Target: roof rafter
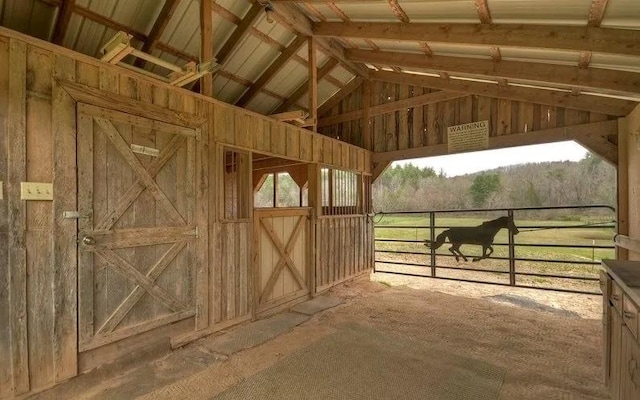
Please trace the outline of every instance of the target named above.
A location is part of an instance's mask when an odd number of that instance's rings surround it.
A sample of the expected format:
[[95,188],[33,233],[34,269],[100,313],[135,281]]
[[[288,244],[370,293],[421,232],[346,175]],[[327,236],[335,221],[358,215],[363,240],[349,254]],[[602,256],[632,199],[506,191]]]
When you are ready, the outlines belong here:
[[530,102],[547,105],[588,111],[618,116],[626,116],[638,103],[626,100],[599,97],[581,94],[575,95],[570,92],[566,92],[532,88],[525,88],[511,85],[503,86],[496,84],[453,79],[447,80],[440,78],[414,74],[380,71],[371,73],[371,79],[381,81],[419,86],[436,89],[457,91],[484,96],[519,101]]
[[[164,4],[149,34],[142,47],[141,51],[145,53],[150,53],[153,48],[155,47],[165,29],[175,10],[179,4],[181,0],[165,0]],[[137,59],[134,65],[135,67],[144,68],[146,61],[141,59]]]
[[237,106],[243,107],[249,103],[255,96],[281,69],[299,50],[303,46],[306,41],[306,37],[299,35],[294,40],[280,55],[264,72],[256,81],[242,96],[236,103]]
[[256,2],[251,7],[245,16],[237,26],[230,37],[225,43],[217,54],[217,62],[222,65],[226,61],[233,50],[243,39],[259,16],[264,12],[263,6]]
[[419,41],[531,48],[549,48],[576,51],[588,51],[634,55],[640,56],[640,31],[580,26],[556,26],[509,24],[450,24],[414,23],[357,22],[321,22],[313,24],[313,34],[322,37],[336,37],[363,38],[406,41]]
[[[313,25],[311,21],[303,14],[298,10],[291,7],[285,4],[271,2],[275,13],[280,22],[289,27],[297,32],[306,36],[314,36]],[[325,50],[327,54],[336,59],[355,74],[365,77],[369,75],[369,70],[364,66],[351,62],[344,57],[345,49],[340,45],[334,41],[328,40],[324,38],[316,38],[317,43],[320,48]]]
[[477,10],[479,18],[482,24],[490,24],[492,23],[492,19],[487,0],[474,0],[475,6]]
[[428,56],[417,54],[390,52],[376,52],[353,49],[346,52],[347,59],[358,62],[378,64],[408,68],[417,68],[453,74],[463,74],[493,78],[513,79],[569,86],[576,86],[581,88],[633,96],[640,93],[640,74],[631,72],[589,68],[585,69],[571,66],[501,60],[498,64],[490,60],[443,56]]
[[[293,105],[308,91],[309,87],[309,80],[307,79],[293,94],[289,96],[287,100],[276,109],[272,114],[287,111],[287,109]],[[330,58],[322,67],[318,69],[317,76],[317,80],[318,82],[324,78],[328,74],[338,65],[338,61],[334,58]]]
[[59,11],[52,38],[52,42],[56,44],[61,44],[64,39],[75,5],[75,0],[63,0],[59,7]]

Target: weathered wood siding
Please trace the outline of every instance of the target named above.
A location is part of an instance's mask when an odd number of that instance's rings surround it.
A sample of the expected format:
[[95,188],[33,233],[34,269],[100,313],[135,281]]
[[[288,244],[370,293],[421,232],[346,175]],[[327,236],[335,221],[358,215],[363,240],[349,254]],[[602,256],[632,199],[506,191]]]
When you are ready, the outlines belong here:
[[[490,120],[490,136],[501,136],[606,120],[615,118],[603,114],[566,108],[473,95],[458,98],[373,116],[370,120],[372,132],[372,150],[376,152],[385,152],[447,143],[447,127],[477,121]],[[371,86],[370,106],[374,107],[439,91],[421,87],[376,81],[372,81]],[[362,133],[363,118],[349,121],[320,127],[320,132],[328,136],[363,147],[365,142]],[[323,118],[335,116],[363,109],[364,104],[363,100],[364,90],[362,85],[324,115],[320,115],[320,122],[322,126]]]
[[[618,175],[619,205],[619,224],[620,232],[627,235],[636,241],[640,241],[640,203],[639,199],[640,189],[640,149],[639,145],[640,125],[640,105],[634,109],[620,126],[620,170]],[[640,252],[635,244],[635,251],[631,250],[627,252],[629,260],[640,260]]]
[[317,291],[322,291],[359,274],[369,270],[373,267],[373,223],[367,215],[354,215],[352,216],[328,216],[318,218],[316,229],[316,238],[318,251],[315,276]]
[[[217,324],[250,314],[252,299],[249,287],[253,221],[223,222],[219,214],[217,176],[220,167],[214,150],[220,143],[263,153],[310,162],[321,162],[332,167],[362,172],[370,172],[371,152],[201,96],[151,80],[92,58],[4,29],[0,29],[0,177],[4,194],[0,202],[0,350],[0,397],[38,391],[74,376],[78,373],[129,352],[132,346],[143,346],[139,335],[127,346],[121,341],[107,351],[104,347],[85,352],[79,358],[78,343],[77,220],[63,218],[63,212],[77,210],[76,125],[76,101],[159,120],[183,121],[186,127],[197,119],[207,123],[206,135],[197,144],[197,163],[202,159],[208,167],[196,181],[196,194],[200,199],[194,211],[209,229],[200,229],[197,235],[208,243],[208,251],[198,252],[202,267],[195,271],[196,316],[173,326],[158,328],[162,337],[177,335],[193,329],[209,329]],[[20,199],[20,184],[28,182],[54,183],[54,201],[25,201]]]

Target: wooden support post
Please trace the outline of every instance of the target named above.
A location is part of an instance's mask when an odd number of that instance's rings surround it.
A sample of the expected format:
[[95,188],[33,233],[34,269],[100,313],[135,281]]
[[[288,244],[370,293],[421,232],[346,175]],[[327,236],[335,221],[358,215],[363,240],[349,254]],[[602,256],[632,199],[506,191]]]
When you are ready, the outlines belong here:
[[371,80],[365,80],[363,88],[363,121],[362,130],[363,140],[362,138],[363,147],[368,150],[373,150],[372,145],[372,132],[370,119],[371,117],[370,107],[371,101]]
[[[214,56],[213,45],[212,18],[212,6],[211,4],[212,0],[200,0],[200,14],[201,36],[201,41],[200,62],[211,60]],[[211,74],[207,74],[202,77],[200,89],[203,95],[213,97],[213,77]]]
[[[618,118],[618,154],[617,177],[617,208],[616,206],[617,233],[621,235],[629,235],[629,165],[628,161],[629,155],[629,141],[628,122],[626,118]],[[623,260],[627,260],[629,256],[629,251],[623,247],[616,246],[616,259]],[[635,143],[630,145],[635,147]]]
[[308,42],[309,78],[308,82],[309,86],[308,92],[309,96],[309,117],[312,123],[309,129],[317,133],[318,115],[318,95],[317,91],[318,79],[316,42],[313,37],[309,37]]
[[321,184],[321,168],[319,164],[308,164],[308,205],[311,209],[310,234],[310,241],[313,245],[310,254],[310,261],[309,263],[311,271],[310,284],[310,296],[315,297],[317,291],[316,270],[319,264],[320,250],[320,238],[317,232],[318,218],[321,214],[322,201]]

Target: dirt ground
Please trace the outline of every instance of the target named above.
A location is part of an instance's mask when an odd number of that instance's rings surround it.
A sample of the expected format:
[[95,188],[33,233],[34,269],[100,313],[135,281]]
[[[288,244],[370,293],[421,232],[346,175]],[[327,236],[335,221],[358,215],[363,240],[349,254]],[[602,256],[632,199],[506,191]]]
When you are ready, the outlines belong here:
[[[160,382],[167,369],[183,368],[178,365],[167,366],[160,362],[160,368],[144,376],[144,392],[138,390],[125,397],[143,399],[209,399],[270,366],[287,356],[337,331],[343,326],[355,323],[390,334],[424,342],[435,349],[486,362],[505,369],[506,373],[499,400],[580,399],[609,399],[608,393],[601,380],[601,328],[599,298],[595,296],[576,295],[420,278],[409,278],[383,274],[372,274],[363,276],[332,289],[328,294],[343,299],[343,304],[320,313],[286,333],[256,347],[220,359],[214,354],[196,371],[168,384]],[[116,377],[89,379],[86,387],[75,385],[74,389],[59,388],[58,393],[68,393],[68,398],[97,399],[122,398],[122,387],[117,388],[118,384],[136,371],[120,371]],[[202,347],[202,341],[186,346],[186,351]],[[40,398],[48,398],[46,392]]]
[[[219,365],[171,385],[158,389],[141,398],[148,399],[208,399],[276,362],[280,359],[335,331],[337,327],[354,322],[385,331],[428,342],[436,348],[481,360],[505,368],[507,372],[500,396],[504,400],[525,399],[609,399],[600,375],[600,357],[601,323],[599,319],[562,315],[501,304],[480,297],[506,293],[504,288],[495,288],[488,285],[462,285],[430,280],[399,287],[391,287],[372,281],[366,276],[333,289],[331,294],[346,299],[345,304],[321,313],[288,333],[255,348],[238,353]],[[582,305],[589,304],[590,312],[580,312],[586,316],[599,316],[595,310],[596,300],[585,296],[553,300],[553,294],[537,292],[536,300],[555,306],[566,306],[578,312]],[[519,296],[525,297],[521,289],[516,291]],[[456,292],[455,296],[441,292]]]

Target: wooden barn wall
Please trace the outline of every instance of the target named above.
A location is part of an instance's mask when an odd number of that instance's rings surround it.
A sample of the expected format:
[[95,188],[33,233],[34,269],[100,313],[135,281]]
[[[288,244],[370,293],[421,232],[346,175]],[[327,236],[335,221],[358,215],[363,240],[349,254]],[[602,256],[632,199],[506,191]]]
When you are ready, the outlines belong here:
[[[369,173],[372,153],[359,148],[182,90],[157,82],[89,57],[4,29],[0,29],[0,178],[2,189],[0,203],[0,344],[0,398],[44,389],[101,364],[116,354],[125,354],[149,341],[145,334],[132,339],[128,348],[124,345],[129,339],[114,343],[114,348],[90,350],[78,358],[77,273],[77,221],[62,218],[63,211],[76,211],[75,122],[75,103],[67,93],[63,81],[79,84],[101,93],[111,93],[111,98],[105,97],[99,105],[122,111],[121,103],[131,107],[148,105],[163,114],[170,111],[207,122],[208,139],[198,143],[198,154],[209,154],[208,169],[197,184],[200,189],[214,183],[218,167],[214,149],[221,143],[282,157],[322,163],[332,167]],[[197,276],[206,276],[209,281],[197,282],[197,316],[174,325],[173,331],[162,328],[164,337],[189,330],[207,328],[224,321],[234,321],[250,312],[251,302],[248,286],[252,221],[221,222],[217,202],[217,186],[209,187],[208,204],[197,204],[199,212],[208,213],[208,221],[200,222],[208,227],[208,248],[199,257],[209,258],[206,271],[198,271]],[[24,201],[20,199],[20,183],[28,182],[54,183],[54,201]]]
[[322,291],[373,268],[373,258],[374,254],[373,247],[373,221],[366,215],[350,215],[348,216],[325,216],[318,218],[316,229],[316,238],[318,252],[315,275],[317,291]]
[[[620,134],[621,136],[621,144],[618,151],[626,153],[620,157],[621,163],[620,168],[625,170],[619,170],[619,180],[618,185],[619,195],[620,225],[621,233],[626,234],[631,238],[640,241],[640,106],[637,106],[625,119],[625,123],[621,124]],[[630,260],[640,260],[640,249],[636,244],[635,251],[629,251],[628,256]]]
[[[372,141],[372,152],[385,152],[447,143],[447,127],[472,122],[486,120],[490,120],[490,136],[497,136],[521,133],[599,121],[615,118],[602,114],[559,107],[473,95],[402,110],[371,117]],[[370,103],[372,107],[438,91],[421,87],[376,81],[371,81]],[[330,137],[364,147],[364,139],[362,135],[362,118],[337,124],[321,127],[320,132]],[[361,86],[319,118],[334,116],[363,109],[363,86]]]

